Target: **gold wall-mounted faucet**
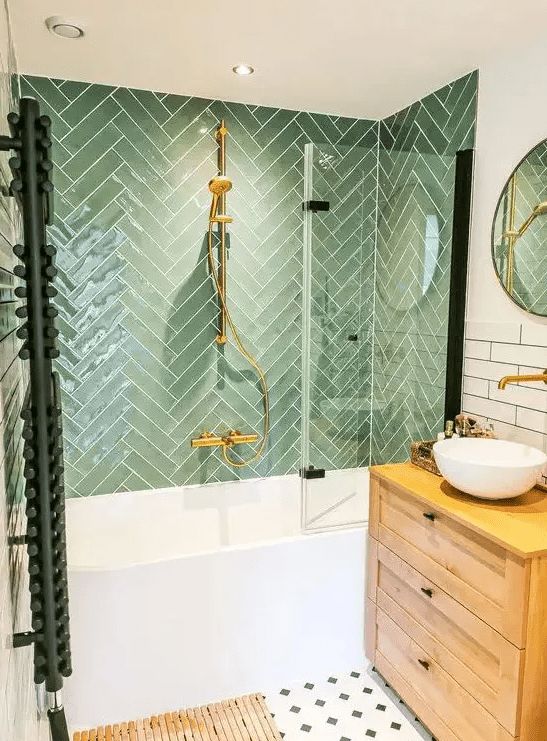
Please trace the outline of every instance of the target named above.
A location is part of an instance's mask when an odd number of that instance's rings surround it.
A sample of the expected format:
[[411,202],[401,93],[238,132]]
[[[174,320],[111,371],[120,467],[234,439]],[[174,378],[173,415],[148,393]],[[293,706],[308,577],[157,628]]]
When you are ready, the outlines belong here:
[[498,389],[504,390],[508,384],[523,382],[539,382],[543,381],[547,385],[547,370],[546,368],[542,374],[513,375],[511,375],[501,378],[498,384]]

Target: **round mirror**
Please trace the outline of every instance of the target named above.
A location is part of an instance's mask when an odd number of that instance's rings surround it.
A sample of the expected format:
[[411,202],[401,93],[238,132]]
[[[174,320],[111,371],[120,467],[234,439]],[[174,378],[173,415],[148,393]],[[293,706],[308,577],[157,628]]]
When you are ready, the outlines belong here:
[[492,232],[492,254],[497,275],[504,289],[513,301],[526,311],[547,317],[547,140],[544,140],[527,154],[512,173],[501,194],[495,214]]

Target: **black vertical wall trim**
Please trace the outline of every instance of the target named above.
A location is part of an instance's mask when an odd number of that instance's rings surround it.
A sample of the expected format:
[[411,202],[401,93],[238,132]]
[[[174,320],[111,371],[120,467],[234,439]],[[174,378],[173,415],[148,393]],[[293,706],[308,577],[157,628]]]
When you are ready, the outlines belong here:
[[451,263],[446,375],[445,394],[445,419],[453,419],[461,410],[462,381],[463,369],[465,320],[468,261],[471,215],[474,149],[457,151],[456,160]]

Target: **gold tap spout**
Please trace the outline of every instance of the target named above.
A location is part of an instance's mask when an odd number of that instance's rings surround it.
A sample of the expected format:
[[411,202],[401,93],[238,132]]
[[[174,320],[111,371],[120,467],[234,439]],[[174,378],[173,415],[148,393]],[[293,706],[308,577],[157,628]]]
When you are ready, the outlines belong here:
[[508,384],[523,382],[539,382],[543,381],[547,385],[547,370],[546,368],[542,374],[513,375],[511,375],[501,378],[498,384],[498,389],[504,390]]

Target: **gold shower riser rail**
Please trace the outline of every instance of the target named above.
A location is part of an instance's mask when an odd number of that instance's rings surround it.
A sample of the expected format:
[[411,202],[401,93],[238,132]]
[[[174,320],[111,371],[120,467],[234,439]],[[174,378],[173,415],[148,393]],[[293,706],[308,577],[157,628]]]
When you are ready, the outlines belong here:
[[[226,193],[232,189],[232,181],[226,175],[226,156],[225,139],[228,131],[223,119],[217,130],[216,138],[218,145],[218,174],[209,181],[208,187],[212,195],[207,236],[207,257],[210,273],[215,287],[220,309],[219,327],[216,342],[220,345],[224,345],[228,339],[226,333],[228,326],[237,351],[256,372],[262,392],[264,410],[263,415],[263,432],[261,440],[250,456],[245,459],[234,459],[227,453],[234,445],[256,442],[259,436],[253,433],[244,435],[237,430],[232,430],[223,437],[207,431],[190,441],[193,448],[220,446],[224,462],[235,468],[243,468],[258,460],[263,454],[267,444],[269,432],[269,393],[265,374],[255,357],[247,350],[240,336],[227,304],[226,290],[227,257],[226,226],[234,220],[226,214]],[[217,226],[219,240],[218,269],[214,254],[213,227]]]
[[74,733],[73,741],[281,741],[282,738],[273,720],[262,695],[255,694],[200,707],[173,712],[138,720],[111,725]]
[[[225,301],[226,299],[227,252],[226,243],[226,221],[222,220],[218,224],[220,243],[220,267],[219,271],[220,287]],[[218,170],[220,176],[226,176],[226,138],[227,130],[224,119],[222,119],[216,133],[216,138],[219,145],[218,150]],[[215,341],[219,344],[225,344],[227,340],[226,327],[226,313],[223,305],[220,308],[219,331]],[[220,197],[220,213],[226,215],[226,197],[224,192]]]

